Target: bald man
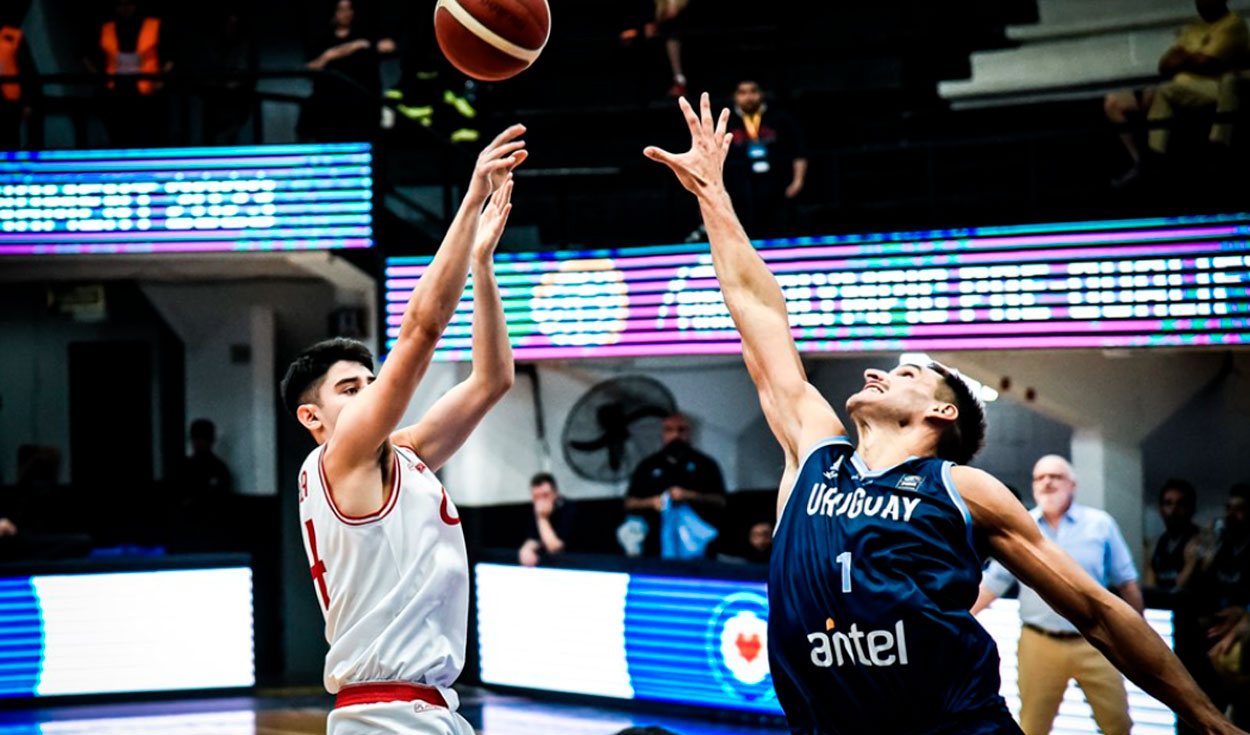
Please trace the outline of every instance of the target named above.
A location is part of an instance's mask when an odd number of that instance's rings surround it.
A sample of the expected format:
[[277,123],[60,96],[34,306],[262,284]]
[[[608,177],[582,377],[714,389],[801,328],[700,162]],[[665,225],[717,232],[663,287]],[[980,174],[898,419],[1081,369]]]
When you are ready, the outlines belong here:
[[[1022,627],[1018,653],[1021,706],[1020,723],[1025,735],[1048,735],[1069,681],[1075,677],[1089,701],[1097,723],[1104,735],[1129,735],[1132,726],[1123,677],[1117,669],[1080,634],[1074,626],[1045,603],[1033,589],[1021,586],[1019,598]],[[1141,613],[1145,607],[1132,557],[1117,523],[1104,511],[1075,504],[1076,477],[1071,465],[1065,458],[1050,454],[1038,460],[1034,468],[1032,484],[1036,506],[1031,512],[1043,534],[1071,555],[1090,574]],[[1017,580],[995,560],[982,578],[980,595],[972,611],[975,615],[1008,590]]]

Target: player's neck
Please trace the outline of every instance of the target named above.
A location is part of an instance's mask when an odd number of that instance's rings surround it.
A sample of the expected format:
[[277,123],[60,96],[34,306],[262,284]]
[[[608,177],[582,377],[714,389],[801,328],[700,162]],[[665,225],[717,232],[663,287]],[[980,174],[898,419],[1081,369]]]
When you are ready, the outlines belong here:
[[931,432],[915,426],[904,428],[882,427],[866,422],[856,422],[859,439],[856,451],[870,470],[878,470],[896,465],[914,456],[923,457],[936,455],[936,445]]

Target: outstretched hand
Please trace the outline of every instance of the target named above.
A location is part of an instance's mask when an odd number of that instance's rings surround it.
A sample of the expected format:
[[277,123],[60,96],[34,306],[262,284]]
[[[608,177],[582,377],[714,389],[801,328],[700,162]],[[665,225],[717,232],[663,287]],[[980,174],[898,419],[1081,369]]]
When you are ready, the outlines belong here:
[[516,139],[527,131],[525,126],[518,124],[510,127],[501,133],[484,149],[478,157],[469,190],[469,197],[483,203],[501,187],[516,167],[526,160],[528,153],[525,149],[525,141]]
[[485,209],[480,215],[477,232],[477,237],[473,250],[473,257],[476,262],[488,261],[492,259],[505,227],[512,208],[511,199],[514,183],[509,172],[503,184],[495,191]]
[[713,120],[709,95],[703,92],[700,103],[700,114],[696,114],[689,102],[683,96],[678,102],[690,130],[692,139],[691,149],[685,153],[674,154],[654,146],[647,147],[643,152],[648,158],[666,165],[676,174],[683,187],[695,194],[699,194],[711,188],[723,185],[723,167],[732,142],[732,136],[727,132],[730,110],[724,109],[717,120]]

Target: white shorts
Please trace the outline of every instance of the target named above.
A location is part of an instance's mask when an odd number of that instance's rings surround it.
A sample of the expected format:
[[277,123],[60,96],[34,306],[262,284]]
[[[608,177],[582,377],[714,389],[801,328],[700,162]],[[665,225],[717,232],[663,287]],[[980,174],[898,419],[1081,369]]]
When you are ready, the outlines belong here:
[[337,708],[331,711],[327,719],[327,735],[398,735],[408,733],[419,735],[474,735],[475,731],[469,723],[457,713],[446,708],[420,701],[397,701],[355,705]]

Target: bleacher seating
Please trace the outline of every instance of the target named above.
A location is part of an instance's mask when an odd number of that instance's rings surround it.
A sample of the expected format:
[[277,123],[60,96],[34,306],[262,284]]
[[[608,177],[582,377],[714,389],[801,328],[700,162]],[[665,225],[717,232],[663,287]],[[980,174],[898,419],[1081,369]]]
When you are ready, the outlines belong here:
[[[1154,79],[1158,60],[1173,42],[1177,30],[1195,17],[1193,3],[1181,0],[1038,0],[1039,21],[1033,24],[1008,27],[1006,36],[1018,45],[1014,48],[982,51],[971,56],[972,72],[968,79],[945,81],[939,86],[942,96],[957,107],[1002,104],[1087,97]],[[1243,14],[1250,14],[1250,0],[1232,0],[1229,7]]]

